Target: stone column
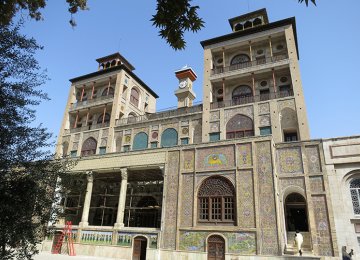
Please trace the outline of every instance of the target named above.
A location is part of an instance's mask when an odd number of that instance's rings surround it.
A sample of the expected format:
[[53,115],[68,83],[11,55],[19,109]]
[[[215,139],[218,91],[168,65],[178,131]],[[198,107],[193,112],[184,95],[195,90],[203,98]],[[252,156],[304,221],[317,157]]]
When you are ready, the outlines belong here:
[[119,228],[124,227],[124,213],[126,200],[127,182],[128,177],[127,168],[122,168],[121,170],[120,168],[121,174],[121,178],[122,176],[120,191],[118,206],[117,217],[116,222],[114,226],[114,228]]
[[87,177],[87,185],[86,192],[83,209],[81,222],[79,224],[80,227],[85,227],[89,225],[88,220],[89,213],[91,200],[93,185],[93,173],[92,171],[88,171],[87,173],[86,171]]

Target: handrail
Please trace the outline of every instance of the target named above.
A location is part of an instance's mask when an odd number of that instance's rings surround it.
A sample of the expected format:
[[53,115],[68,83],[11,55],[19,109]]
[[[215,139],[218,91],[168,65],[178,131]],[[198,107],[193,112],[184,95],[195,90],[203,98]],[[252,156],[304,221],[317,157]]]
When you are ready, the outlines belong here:
[[89,99],[84,101],[80,101],[71,104],[71,109],[75,109],[87,105],[100,101],[104,100],[113,99],[114,97],[114,95],[108,95],[106,96],[102,96],[91,99]]
[[233,65],[227,66],[225,67],[215,68],[211,70],[211,75],[214,75],[231,71],[243,69],[259,65],[262,65],[276,62],[288,59],[288,55],[286,54],[279,54],[279,55],[268,57],[262,59],[256,60],[240,63]]

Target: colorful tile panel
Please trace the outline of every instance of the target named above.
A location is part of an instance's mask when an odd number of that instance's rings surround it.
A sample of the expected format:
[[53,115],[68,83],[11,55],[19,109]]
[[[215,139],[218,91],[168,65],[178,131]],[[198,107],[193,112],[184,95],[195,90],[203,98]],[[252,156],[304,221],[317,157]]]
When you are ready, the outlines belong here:
[[224,146],[222,147],[215,147],[203,148],[198,150],[197,155],[196,167],[198,171],[205,170],[219,170],[224,169],[231,168],[235,166],[234,157],[234,147],[232,146]]
[[237,180],[239,189],[238,200],[238,217],[239,221],[238,225],[243,228],[251,228],[255,227],[255,219],[254,204],[253,181],[253,176],[252,171],[239,171]]
[[251,167],[252,165],[252,148],[251,143],[246,143],[248,144],[241,144],[237,145],[237,154],[238,158],[237,159],[237,163],[238,167]]
[[319,150],[318,146],[307,146],[305,149],[305,155],[306,153],[308,172],[311,173],[317,173],[321,172],[321,166],[319,154]]
[[302,161],[301,152],[301,148],[299,147],[294,147],[289,148],[285,148],[279,149],[277,151],[277,155],[279,166],[279,173],[282,174],[299,173],[303,173]]

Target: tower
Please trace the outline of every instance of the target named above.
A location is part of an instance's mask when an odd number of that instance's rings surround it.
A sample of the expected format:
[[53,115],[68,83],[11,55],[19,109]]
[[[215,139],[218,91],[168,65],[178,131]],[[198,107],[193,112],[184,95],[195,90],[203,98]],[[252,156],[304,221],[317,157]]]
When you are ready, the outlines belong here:
[[175,72],[175,74],[179,81],[178,89],[175,92],[176,97],[177,95],[178,101],[178,108],[184,107],[188,107],[192,106],[193,102],[193,101],[196,97],[195,93],[194,93],[192,88],[193,86],[193,82],[196,80],[197,76],[191,67],[185,66],[183,68]]

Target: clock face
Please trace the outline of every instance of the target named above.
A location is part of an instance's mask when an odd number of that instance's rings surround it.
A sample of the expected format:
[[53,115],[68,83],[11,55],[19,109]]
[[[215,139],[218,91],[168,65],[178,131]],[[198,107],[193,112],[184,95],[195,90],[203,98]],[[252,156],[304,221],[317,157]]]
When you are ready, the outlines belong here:
[[181,88],[185,88],[187,85],[187,81],[181,81],[179,84],[180,89]]

